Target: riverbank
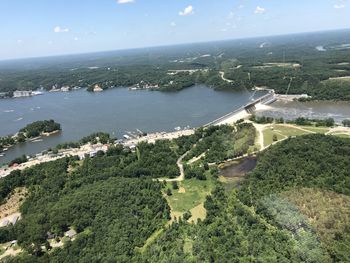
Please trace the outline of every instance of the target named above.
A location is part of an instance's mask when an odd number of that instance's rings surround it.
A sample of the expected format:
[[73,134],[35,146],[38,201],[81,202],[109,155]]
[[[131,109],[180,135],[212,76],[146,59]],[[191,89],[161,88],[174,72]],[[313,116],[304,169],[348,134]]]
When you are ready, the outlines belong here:
[[[76,120],[72,120],[70,124],[64,124],[65,132],[60,134],[54,133],[50,133],[51,137],[34,143],[30,143],[16,147],[8,152],[6,158],[1,157],[3,161],[8,162],[24,153],[28,155],[34,155],[43,151],[49,148],[53,148],[60,143],[78,140],[86,135],[77,135],[72,139],[66,136],[82,130],[91,133],[95,131],[97,127],[119,138],[126,132],[114,133],[116,127],[119,125],[129,130],[134,130],[135,126],[127,128],[126,122],[120,122],[120,119],[113,119],[113,116],[128,116],[127,123],[136,123],[141,130],[148,131],[148,126],[143,125],[144,120],[154,130],[163,130],[168,131],[179,125],[185,127],[190,124],[193,127],[199,127],[203,126],[203,113],[206,117],[213,116],[212,111],[220,108],[220,112],[228,112],[234,103],[242,103],[243,98],[251,105],[251,101],[247,99],[248,95],[241,98],[237,96],[235,92],[219,92],[202,87],[198,87],[178,93],[175,97],[178,101],[174,107],[169,107],[174,101],[174,96],[166,94],[160,93],[147,94],[143,93],[138,95],[137,91],[131,93],[122,89],[107,92],[98,96],[102,95],[104,103],[98,103],[101,111],[104,111],[104,105],[109,106],[109,100],[114,106],[117,98],[123,98],[127,95],[134,99],[126,104],[132,104],[138,114],[127,115],[126,109],[130,108],[123,104],[116,109],[119,113],[118,115],[109,116],[104,116],[95,111],[91,112],[88,110],[94,109],[94,105],[90,105],[83,116],[78,118],[81,125],[77,128]],[[151,143],[159,139],[172,139],[178,136],[187,136],[194,133],[193,129],[177,132],[151,132],[148,136],[135,139],[128,141],[126,146],[136,145],[143,140]],[[258,103],[254,105],[256,115],[267,115],[266,112],[276,111],[279,113],[284,110],[284,105],[291,103],[296,103],[300,108],[300,105],[305,105],[306,101],[302,103],[293,101],[289,102],[278,100],[267,106],[263,103]],[[216,125],[227,124],[232,124],[241,119],[247,119],[251,115],[242,107],[237,112],[224,115]],[[69,101],[80,109],[80,104],[76,102],[78,98],[84,105],[88,104],[84,99],[80,100],[77,92],[66,100],[62,108],[66,109]],[[144,100],[145,96],[150,98],[151,102],[158,101],[162,102],[154,111],[150,112],[148,103],[139,105]],[[227,107],[223,107],[223,100],[215,100],[217,93],[227,103]],[[23,150],[28,146],[36,148],[29,154]],[[91,103],[96,102],[95,95],[86,94],[86,96],[91,99]],[[84,120],[84,116],[89,116],[95,120],[92,124],[90,119]],[[161,112],[165,119],[153,114]],[[110,123],[111,129],[104,128],[106,123]],[[194,105],[193,110],[188,111],[188,105]],[[320,119],[323,119],[329,115],[324,113]],[[281,109],[275,106],[282,102]],[[350,103],[349,105],[349,111],[344,110],[348,115],[350,111]],[[179,110],[184,112],[182,115],[178,115]],[[195,94],[188,96],[192,92],[195,88]],[[153,96],[160,97],[159,100],[155,100]],[[86,123],[89,123],[89,129],[86,129]],[[69,111],[78,112],[75,108]],[[60,96],[60,94],[52,94],[52,96]],[[284,119],[296,119],[294,118],[287,118],[283,115]],[[116,99],[111,95],[117,94]],[[198,109],[205,109],[204,113]],[[47,111],[44,106],[42,111]],[[69,130],[70,126],[75,130]],[[3,114],[14,114],[12,112]],[[164,109],[159,107],[164,105]],[[209,106],[213,104],[213,109]],[[336,112],[341,112],[338,108]],[[177,114],[179,118],[174,118]],[[205,94],[208,90],[209,94]],[[58,113],[55,109],[54,113]],[[199,97],[204,94],[205,96]],[[288,113],[292,112],[287,110]]]
[[[30,167],[38,164],[57,160],[63,158],[71,156],[77,156],[81,159],[84,159],[86,154],[92,157],[96,155],[99,150],[105,152],[114,144],[100,144],[102,143],[94,144],[88,143],[78,148],[59,150],[57,154],[50,153],[41,155],[31,158],[28,162],[20,164],[15,166],[9,167],[5,166],[0,169],[0,178],[4,177],[8,175],[15,170],[23,170]],[[189,136],[194,134],[195,129],[186,129],[178,131],[166,133],[167,132],[159,132],[153,133],[134,139],[128,139],[121,143],[115,143],[123,145],[123,147],[133,149],[135,148],[137,144],[142,142],[153,143],[159,140],[170,140],[178,138],[182,136]]]
[[[172,132],[175,127],[199,127],[249,102],[254,94],[255,99],[267,93],[263,91],[259,92],[228,90],[215,90],[204,85],[198,85],[175,93],[161,92],[130,91],[126,88],[111,89],[98,94],[83,91],[48,93],[43,96],[37,96],[30,99],[16,100],[5,100],[0,103],[0,136],[15,133],[28,123],[49,118],[55,120],[60,123],[64,132],[47,137],[42,137],[43,141],[18,145],[7,152],[5,157],[0,157],[0,164],[9,162],[22,154],[33,155],[67,142],[74,142],[97,131],[102,131],[108,133],[113,137],[122,138],[129,131],[141,130],[148,133],[154,133],[159,131]],[[20,121],[15,121],[20,118]]]

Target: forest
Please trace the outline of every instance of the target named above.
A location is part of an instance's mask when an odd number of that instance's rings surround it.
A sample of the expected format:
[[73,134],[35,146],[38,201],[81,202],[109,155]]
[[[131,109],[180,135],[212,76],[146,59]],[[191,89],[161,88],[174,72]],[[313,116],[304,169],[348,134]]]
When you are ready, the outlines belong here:
[[349,248],[350,240],[350,230],[348,224],[350,199],[349,195],[350,183],[349,177],[350,163],[350,140],[321,135],[308,135],[287,140],[268,149],[259,156],[257,166],[247,177],[242,187],[227,192],[220,183],[204,203],[207,213],[206,219],[194,225],[182,219],[174,223],[155,240],[142,255],[138,255],[136,262],[318,262],[349,262],[350,258]]
[[[135,151],[125,150],[121,145],[114,146],[92,158],[88,157],[82,161],[75,157],[68,157],[52,162],[40,164],[22,171],[15,171],[0,180],[0,203],[4,203],[15,189],[26,187],[28,192],[20,209],[23,218],[15,224],[0,228],[0,244],[16,239],[23,252],[15,257],[6,258],[4,262],[316,262],[348,262],[350,258],[349,248],[350,232],[348,225],[350,198],[350,158],[350,139],[315,134],[288,139],[271,147],[259,154],[256,168],[247,175],[240,187],[228,190],[218,178],[216,164],[208,164],[248,153],[255,141],[255,128],[250,124],[238,124],[234,127],[224,126],[197,129],[194,135],[179,138],[172,141],[158,141],[154,144],[140,143]],[[166,183],[151,179],[176,177],[180,174],[176,162],[184,152],[190,152],[187,161],[206,153],[203,157],[186,168],[186,180],[205,180],[209,177],[216,178],[215,188],[205,200],[206,217],[195,224],[180,217],[169,224],[171,211],[164,194],[167,188]],[[78,233],[72,240],[64,235],[72,229]],[[179,185],[172,183],[172,188],[175,192]],[[148,238],[159,232],[152,240]],[[187,219],[191,217],[185,213]]]
[[[60,88],[64,86],[86,88],[91,91],[96,84],[103,89],[119,87],[130,87],[138,85],[142,88],[149,86],[160,91],[175,91],[190,87],[196,84],[204,84],[217,89],[252,90],[255,86],[272,88],[279,94],[306,94],[310,96],[307,100],[350,100],[350,67],[345,58],[349,57],[350,49],[338,47],[342,44],[350,42],[348,30],[341,30],[285,36],[280,36],[197,44],[135,50],[131,51],[119,51],[63,57],[26,60],[21,63],[17,61],[3,62],[0,66],[0,92],[4,92],[11,97],[14,90],[28,90]],[[326,51],[316,50],[317,46],[323,46]],[[224,73],[226,80],[221,77],[220,73]]]
[[20,130],[19,132],[24,134],[26,138],[32,138],[37,137],[44,133],[50,133],[52,132],[61,130],[61,125],[53,120],[46,120],[42,121],[36,121],[30,124],[29,124]]

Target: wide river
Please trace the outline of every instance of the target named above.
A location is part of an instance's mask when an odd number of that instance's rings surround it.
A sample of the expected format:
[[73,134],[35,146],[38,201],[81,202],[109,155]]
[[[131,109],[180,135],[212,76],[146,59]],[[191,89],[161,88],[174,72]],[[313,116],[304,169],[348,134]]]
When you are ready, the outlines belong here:
[[[203,85],[198,85],[179,92],[135,91],[130,91],[126,88],[118,88],[99,93],[90,93],[83,90],[69,92],[49,93],[29,98],[5,99],[0,100],[0,136],[13,134],[26,125],[37,120],[53,119],[61,124],[63,131],[58,134],[45,138],[41,141],[21,144],[9,149],[4,157],[0,157],[0,164],[6,163],[23,154],[33,155],[63,142],[76,141],[85,136],[98,131],[108,132],[114,137],[121,138],[128,131],[139,129],[146,132],[167,131],[174,131],[174,127],[198,127],[214,120],[242,106],[252,99],[265,95],[265,90],[253,94],[247,91],[216,91]],[[350,117],[350,102],[307,102],[307,103],[278,101],[266,107],[264,111],[257,113],[262,115],[292,119],[302,116],[313,118],[321,118],[332,117],[338,122]]]
[[[135,91],[130,91],[126,88],[119,88],[99,93],[90,93],[82,90],[65,93],[47,93],[43,95],[29,98],[7,99],[0,100],[0,136],[16,133],[21,128],[27,124],[37,120],[53,119],[61,124],[63,131],[59,134],[43,138],[44,141],[24,143],[9,149],[4,157],[0,157],[0,164],[7,162],[23,154],[30,155],[37,153],[63,142],[76,141],[85,136],[97,131],[103,131],[119,138],[128,131],[139,129],[146,132],[165,131],[174,131],[174,127],[197,127],[205,124],[244,105],[251,99],[252,94],[246,91],[216,91],[202,85],[198,85],[179,92]],[[253,97],[262,96],[266,92],[258,92]]]

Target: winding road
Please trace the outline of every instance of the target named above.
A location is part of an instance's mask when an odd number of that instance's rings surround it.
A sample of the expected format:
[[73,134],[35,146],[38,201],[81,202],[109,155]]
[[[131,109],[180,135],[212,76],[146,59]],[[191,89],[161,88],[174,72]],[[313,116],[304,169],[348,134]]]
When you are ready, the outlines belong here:
[[174,182],[180,182],[184,180],[185,178],[184,168],[182,162],[184,158],[188,155],[191,150],[188,151],[180,157],[177,161],[177,165],[180,171],[180,176],[177,177],[172,179],[167,179],[161,180],[159,181]]

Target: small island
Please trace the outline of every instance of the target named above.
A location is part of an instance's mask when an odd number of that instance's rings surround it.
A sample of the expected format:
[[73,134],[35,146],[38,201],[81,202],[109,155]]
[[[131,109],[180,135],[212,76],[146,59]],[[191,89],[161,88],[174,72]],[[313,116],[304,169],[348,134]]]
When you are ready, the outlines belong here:
[[27,141],[38,139],[42,136],[49,136],[53,134],[61,131],[61,125],[53,120],[44,120],[42,121],[36,121],[27,125],[23,128],[19,130],[16,134],[0,137],[0,153],[7,150],[7,148],[11,147],[19,143],[23,143]]

